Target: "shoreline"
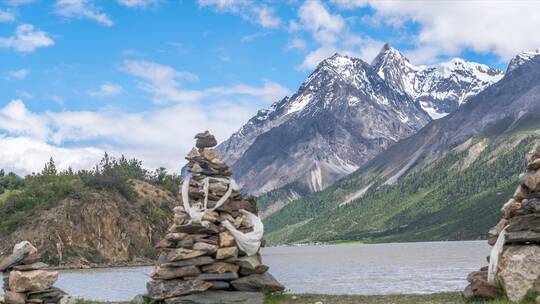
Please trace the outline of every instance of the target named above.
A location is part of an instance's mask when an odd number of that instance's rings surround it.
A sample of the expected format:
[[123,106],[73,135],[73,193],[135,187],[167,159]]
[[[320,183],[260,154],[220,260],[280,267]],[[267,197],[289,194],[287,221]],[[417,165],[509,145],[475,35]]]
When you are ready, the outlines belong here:
[[[390,303],[395,304],[484,304],[510,304],[511,302],[504,298],[491,300],[487,299],[476,299],[468,300],[464,299],[461,292],[443,292],[445,293],[421,294],[402,294],[380,295],[339,295],[317,294],[291,294],[285,293],[269,294],[265,294],[265,304],[311,304],[315,303],[328,304],[386,304]],[[81,299],[77,300],[77,304],[108,304],[117,303],[122,304],[135,303],[132,301],[108,302],[104,301],[96,301]]]
[[48,270],[60,271],[73,270],[86,270],[107,269],[125,268],[144,267],[150,267],[155,266],[155,263],[133,263],[135,264],[117,265],[109,265],[87,266],[56,266],[45,268]]

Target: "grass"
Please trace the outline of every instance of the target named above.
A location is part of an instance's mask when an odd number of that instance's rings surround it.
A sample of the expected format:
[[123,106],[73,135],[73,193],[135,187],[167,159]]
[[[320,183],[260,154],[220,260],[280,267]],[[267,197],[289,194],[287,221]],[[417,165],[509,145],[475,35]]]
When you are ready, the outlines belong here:
[[[377,295],[371,296],[349,295],[327,295],[305,294],[286,294],[282,293],[272,294],[265,294],[265,304],[315,304],[319,303],[326,304],[509,304],[513,303],[505,299],[501,299],[491,300],[487,299],[467,300],[462,297],[461,293],[457,292],[452,292],[448,293],[441,293],[422,295]],[[94,304],[117,303],[127,304],[132,302],[95,302],[83,300],[79,300],[76,304]],[[533,297],[529,297],[524,303],[535,303]]]

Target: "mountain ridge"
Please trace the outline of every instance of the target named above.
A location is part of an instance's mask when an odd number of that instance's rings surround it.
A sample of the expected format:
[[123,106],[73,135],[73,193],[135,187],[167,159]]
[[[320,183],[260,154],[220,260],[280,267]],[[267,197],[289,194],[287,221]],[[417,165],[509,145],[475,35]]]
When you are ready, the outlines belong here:
[[[499,219],[498,211],[508,196],[512,194],[519,174],[522,170],[524,155],[532,150],[540,148],[540,72],[540,56],[536,56],[507,73],[504,78],[469,100],[463,107],[443,118],[431,122],[415,134],[392,146],[372,159],[354,173],[342,179],[322,192],[312,194],[291,203],[265,219],[271,242],[290,242],[324,240],[338,238],[371,241],[470,239],[480,237]],[[484,219],[473,221],[469,214],[486,214]]]
[[[501,72],[483,65],[456,60],[438,67],[413,66],[403,54],[386,44],[371,65],[360,59],[341,55],[337,53],[321,62],[314,71],[302,84],[296,93],[273,104],[269,109],[261,110],[238,131],[217,147],[223,158],[234,170],[235,176],[244,191],[257,195],[288,185],[291,189],[290,196],[295,198],[297,193],[307,193],[321,190],[340,178],[351,173],[380,152],[399,141],[415,133],[431,120],[445,116],[436,114],[433,105],[445,107],[452,102],[451,112],[465,102],[469,95],[473,96],[493,82],[483,81],[472,70],[496,81]],[[433,87],[440,89],[451,87],[456,93],[438,99],[422,91]],[[402,76],[389,72],[397,69],[408,70]],[[457,72],[467,76],[468,81],[460,82]],[[302,148],[309,157],[297,157]],[[360,107],[370,110],[359,111]],[[274,144],[265,141],[274,140]],[[356,111],[358,115],[350,115]]]

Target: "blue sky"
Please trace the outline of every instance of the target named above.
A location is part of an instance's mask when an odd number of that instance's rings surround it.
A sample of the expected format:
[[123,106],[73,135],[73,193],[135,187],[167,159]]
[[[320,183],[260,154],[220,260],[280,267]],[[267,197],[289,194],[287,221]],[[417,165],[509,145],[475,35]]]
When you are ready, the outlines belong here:
[[62,167],[88,168],[104,151],[141,158],[150,167],[165,166],[173,171],[179,168],[196,132],[208,128],[223,141],[258,110],[294,92],[319,61],[337,52],[371,61],[384,42],[388,42],[405,53],[414,64],[428,64],[458,56],[504,69],[509,59],[519,51],[538,48],[540,40],[535,31],[540,25],[535,15],[540,7],[536,2],[440,1],[379,1],[359,0],[309,1],[197,0],[102,0],[0,0],[0,142],[5,149],[0,154],[0,166],[24,174],[38,170],[49,156],[54,156]]

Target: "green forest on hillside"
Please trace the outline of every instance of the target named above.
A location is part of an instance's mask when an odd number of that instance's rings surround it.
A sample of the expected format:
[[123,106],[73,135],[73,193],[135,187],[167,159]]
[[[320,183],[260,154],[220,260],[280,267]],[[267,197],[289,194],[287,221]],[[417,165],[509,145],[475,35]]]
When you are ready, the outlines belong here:
[[143,168],[142,162],[136,159],[128,159],[123,156],[117,159],[105,154],[100,163],[90,170],[81,170],[76,172],[70,169],[62,171],[58,171],[52,157],[41,172],[32,174],[25,177],[20,177],[13,173],[6,174],[4,170],[0,170],[0,233],[10,233],[27,220],[28,213],[36,210],[53,208],[60,200],[68,197],[77,198],[82,198],[94,191],[110,191],[119,193],[129,201],[133,200],[134,193],[129,181],[133,179],[143,180],[160,187],[173,193],[178,193],[181,181],[180,176],[168,173],[163,167],[151,172]]
[[[469,148],[462,151],[453,150],[428,167],[405,176],[393,185],[383,185],[384,180],[373,176],[365,176],[359,172],[345,178],[324,191],[313,194],[291,203],[265,220],[267,237],[272,244],[317,241],[353,240],[370,242],[448,240],[458,240],[484,238],[489,228],[495,224],[500,216],[499,211],[502,205],[512,194],[515,189],[519,173],[524,170],[524,157],[540,139],[537,132],[514,132],[489,138],[486,134],[473,140],[473,145],[482,140],[488,144],[471,164],[466,164],[469,153],[473,153]],[[370,189],[360,198],[340,206],[347,196],[372,183]]]

